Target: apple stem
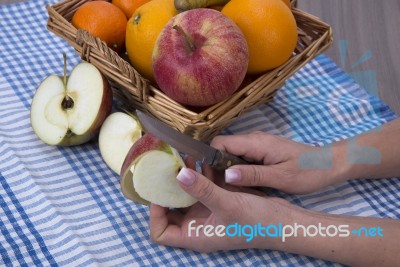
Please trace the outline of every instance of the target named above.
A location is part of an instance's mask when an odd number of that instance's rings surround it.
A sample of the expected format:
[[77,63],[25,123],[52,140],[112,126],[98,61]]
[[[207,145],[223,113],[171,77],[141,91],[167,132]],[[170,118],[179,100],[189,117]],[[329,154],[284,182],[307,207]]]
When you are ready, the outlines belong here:
[[66,133],[66,137],[71,137],[73,134],[71,130],[69,128]]
[[[74,104],[74,102],[72,98],[67,95],[66,95],[63,100],[61,104],[61,105],[64,110],[67,110],[73,108]],[[63,53],[64,69],[63,78],[63,82],[65,93],[67,90],[67,60],[66,53]]]
[[194,42],[194,41],[191,36],[186,33],[179,25],[174,25],[173,28],[174,29],[182,36],[185,41],[186,45],[186,46],[190,52],[194,52],[196,50],[196,46]]
[[66,88],[67,82],[67,62],[66,53],[63,53],[64,66],[64,70],[63,77],[64,88]]

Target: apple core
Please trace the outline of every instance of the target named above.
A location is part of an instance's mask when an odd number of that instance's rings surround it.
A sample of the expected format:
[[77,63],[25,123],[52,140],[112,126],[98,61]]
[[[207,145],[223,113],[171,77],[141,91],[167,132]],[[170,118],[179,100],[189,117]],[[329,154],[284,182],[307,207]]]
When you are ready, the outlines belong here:
[[61,104],[63,109],[66,110],[72,109],[74,106],[74,102],[72,98],[67,95],[66,95],[62,101],[62,103]]

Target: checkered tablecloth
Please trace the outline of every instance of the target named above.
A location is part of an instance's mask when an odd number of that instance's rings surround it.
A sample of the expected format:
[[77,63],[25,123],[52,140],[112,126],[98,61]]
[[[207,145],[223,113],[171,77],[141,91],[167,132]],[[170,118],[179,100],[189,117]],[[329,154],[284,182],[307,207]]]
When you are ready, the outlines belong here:
[[[66,42],[46,30],[47,16],[45,5],[54,4],[53,0],[31,0],[23,3],[0,6],[0,221],[0,265],[15,266],[136,266],[158,265],[249,266],[331,266],[335,264],[307,257],[269,250],[246,250],[203,254],[181,249],[159,246],[150,242],[148,222],[149,211],[147,207],[126,200],[120,192],[119,177],[110,170],[102,160],[96,141],[81,146],[68,148],[48,146],[39,140],[33,132],[30,123],[30,103],[36,88],[45,77],[52,73],[61,74],[63,69],[62,52],[68,53],[69,70],[81,60]],[[368,93],[328,58],[322,54],[290,78],[271,103],[264,105],[245,114],[226,129],[224,135],[260,130],[288,137],[300,142],[319,145],[350,137],[377,127],[395,118],[394,113],[382,102]],[[326,188],[313,194],[302,196],[293,196],[274,192],[296,204],[313,210],[337,214],[400,218],[400,183],[399,178],[375,181],[354,181]]]

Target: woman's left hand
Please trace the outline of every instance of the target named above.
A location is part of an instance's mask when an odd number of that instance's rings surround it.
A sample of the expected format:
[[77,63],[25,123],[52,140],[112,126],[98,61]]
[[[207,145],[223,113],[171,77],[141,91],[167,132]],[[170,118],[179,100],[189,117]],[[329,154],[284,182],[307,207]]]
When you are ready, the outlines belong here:
[[[182,188],[188,193],[200,201],[185,210],[173,210],[152,204],[150,210],[150,232],[152,241],[159,244],[176,247],[185,248],[201,252],[250,248],[273,248],[277,240],[258,236],[256,238],[247,228],[243,236],[228,236],[224,230],[228,225],[235,224],[242,226],[247,225],[253,226],[259,224],[263,225],[285,221],[290,215],[293,206],[283,199],[268,197],[260,191],[226,185],[220,187],[204,176],[189,168],[183,168],[177,177]],[[205,171],[207,177],[216,178],[212,170]]]

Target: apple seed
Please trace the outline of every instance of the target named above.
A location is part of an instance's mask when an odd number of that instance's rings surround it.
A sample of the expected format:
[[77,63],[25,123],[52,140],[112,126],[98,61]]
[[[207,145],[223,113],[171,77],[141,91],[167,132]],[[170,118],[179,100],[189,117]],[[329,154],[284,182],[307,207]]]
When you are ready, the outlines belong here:
[[72,98],[67,95],[68,96],[65,96],[61,104],[63,109],[66,110],[72,109],[74,105],[74,102]]

